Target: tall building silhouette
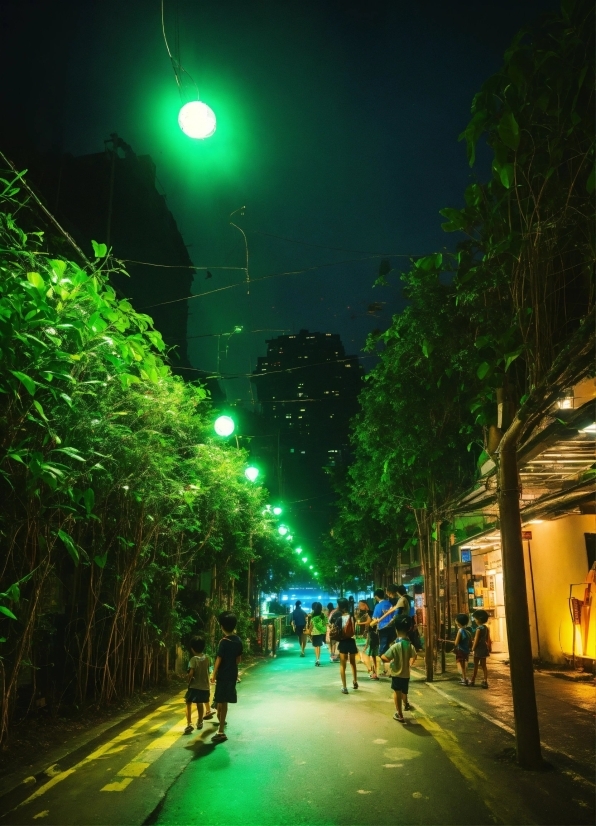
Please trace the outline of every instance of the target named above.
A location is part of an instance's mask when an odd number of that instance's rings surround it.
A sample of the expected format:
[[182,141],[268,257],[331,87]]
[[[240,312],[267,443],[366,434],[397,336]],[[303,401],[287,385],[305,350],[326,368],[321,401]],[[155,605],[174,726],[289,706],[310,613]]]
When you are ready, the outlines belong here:
[[284,501],[304,504],[303,508],[293,508],[308,516],[311,539],[325,529],[331,519],[331,506],[334,498],[327,469],[346,463],[349,457],[349,422],[358,409],[357,398],[361,388],[363,371],[357,356],[346,356],[339,334],[301,331],[297,334],[280,336],[267,342],[267,355],[258,359],[257,367],[252,376],[262,413],[264,429],[269,435],[268,448],[261,448],[262,458],[268,465],[267,486]]

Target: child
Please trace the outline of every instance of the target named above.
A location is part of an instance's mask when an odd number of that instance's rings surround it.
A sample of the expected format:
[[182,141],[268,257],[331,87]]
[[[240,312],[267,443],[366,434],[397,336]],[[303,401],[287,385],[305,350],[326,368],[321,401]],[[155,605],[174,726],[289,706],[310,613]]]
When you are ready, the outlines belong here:
[[472,640],[472,633],[468,627],[469,619],[468,614],[457,614],[455,618],[458,630],[455,640],[454,651],[456,659],[456,664],[461,673],[461,685],[469,685],[468,681],[466,677],[466,672],[469,659]]
[[398,616],[395,622],[395,626],[397,634],[397,639],[381,657],[382,661],[390,663],[394,702],[396,710],[393,718],[400,723],[405,723],[402,707],[402,700],[405,699],[405,709],[409,710],[408,696],[410,673],[410,667],[416,661],[417,655],[415,648],[407,637],[411,624],[410,618],[406,616]]
[[484,679],[481,683],[482,688],[488,689],[488,680],[486,659],[490,656],[491,646],[490,631],[486,624],[489,618],[488,614],[484,609],[479,609],[473,612],[474,619],[478,623],[472,646],[472,652],[474,660],[474,667],[472,679],[468,685],[474,686],[479,665],[482,668]]
[[307,634],[311,635],[312,644],[315,650],[315,666],[320,667],[320,657],[321,647],[324,641],[327,630],[327,619],[322,610],[322,604],[319,602],[312,602],[312,613],[309,617],[307,629]]
[[214,700],[217,706],[217,712],[219,723],[218,731],[212,738],[212,742],[220,743],[228,740],[225,731],[228,704],[237,702],[236,684],[238,676],[238,667],[243,651],[242,641],[234,632],[237,624],[237,616],[228,610],[219,615],[218,621],[224,634],[219,645],[211,682],[216,684]]
[[208,706],[210,689],[209,680],[210,660],[205,654],[205,640],[201,638],[193,638],[190,643],[191,658],[189,664],[188,673],[189,677],[188,688],[185,696],[187,725],[183,734],[190,734],[193,730],[192,719],[192,704],[196,703],[198,715],[197,730],[203,729],[204,708]]
[[369,678],[376,681],[380,681],[377,670],[377,659],[379,656],[379,652],[380,640],[377,625],[372,625],[370,619],[367,628],[367,635],[365,652],[368,662]]
[[363,637],[364,639],[360,646],[357,645],[361,661],[370,673],[370,668],[368,658],[366,653],[368,630],[371,620],[368,603],[364,600],[359,600],[358,605],[358,609],[356,617],[356,631],[358,637]]

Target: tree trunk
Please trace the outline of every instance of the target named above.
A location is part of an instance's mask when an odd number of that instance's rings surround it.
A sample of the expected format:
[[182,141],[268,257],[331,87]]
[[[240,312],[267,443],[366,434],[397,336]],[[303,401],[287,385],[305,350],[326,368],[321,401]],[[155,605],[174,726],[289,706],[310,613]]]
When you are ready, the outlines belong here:
[[435,630],[434,615],[435,609],[433,597],[434,591],[432,564],[432,554],[430,544],[430,535],[427,510],[416,511],[420,549],[420,556],[423,570],[424,586],[425,620],[425,640],[424,651],[425,657],[426,681],[430,682],[434,680],[434,644]]
[[520,429],[515,422],[505,434],[499,447],[499,487],[498,498],[502,544],[502,559],[504,578],[505,608],[515,726],[516,747],[518,763],[526,769],[539,769],[543,765],[541,749],[534,680],[528,607],[521,526],[517,456],[517,444]]

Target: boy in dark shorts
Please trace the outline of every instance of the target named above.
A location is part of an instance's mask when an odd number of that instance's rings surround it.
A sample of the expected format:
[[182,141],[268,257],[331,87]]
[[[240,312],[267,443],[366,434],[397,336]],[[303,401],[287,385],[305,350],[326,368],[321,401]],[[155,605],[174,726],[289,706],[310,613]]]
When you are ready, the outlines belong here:
[[218,731],[212,738],[212,742],[217,743],[226,741],[225,727],[228,708],[228,704],[237,702],[236,684],[238,676],[238,667],[243,651],[242,641],[234,632],[237,624],[237,616],[231,612],[227,611],[219,615],[218,620],[224,635],[220,641],[211,681],[216,683],[214,701],[217,706],[217,712],[219,723]]
[[472,679],[469,683],[470,686],[474,686],[479,666],[482,670],[484,678],[481,684],[482,688],[488,689],[487,659],[490,655],[492,648],[489,628],[487,624],[489,617],[488,613],[482,609],[478,609],[473,612],[473,616],[477,624],[472,645],[472,653],[474,660],[474,667]]
[[402,707],[402,703],[404,699],[408,709],[408,696],[410,673],[410,667],[415,661],[417,657],[417,651],[406,636],[411,626],[410,618],[406,616],[398,616],[395,622],[395,626],[397,634],[397,639],[381,657],[382,661],[390,663],[393,694],[396,711],[393,718],[400,723],[405,723]]
[[188,688],[185,696],[187,725],[184,731],[185,734],[190,734],[193,730],[192,719],[192,704],[196,703],[198,714],[197,730],[202,729],[205,704],[208,710],[210,690],[209,676],[210,660],[205,654],[205,640],[201,638],[193,638],[190,643],[191,658],[189,663],[188,672],[189,679]]

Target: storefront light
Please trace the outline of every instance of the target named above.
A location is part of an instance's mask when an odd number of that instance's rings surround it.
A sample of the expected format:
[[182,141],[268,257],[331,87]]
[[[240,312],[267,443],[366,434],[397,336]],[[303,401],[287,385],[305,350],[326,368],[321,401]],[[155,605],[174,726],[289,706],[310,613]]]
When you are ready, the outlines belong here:
[[580,432],[585,433],[595,433],[596,435],[596,423],[594,423],[583,429],[582,428]]

